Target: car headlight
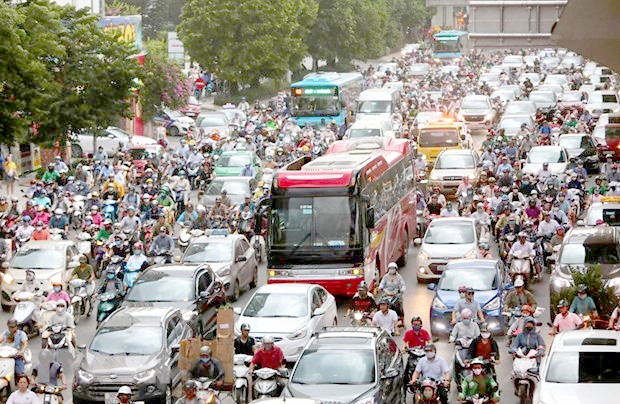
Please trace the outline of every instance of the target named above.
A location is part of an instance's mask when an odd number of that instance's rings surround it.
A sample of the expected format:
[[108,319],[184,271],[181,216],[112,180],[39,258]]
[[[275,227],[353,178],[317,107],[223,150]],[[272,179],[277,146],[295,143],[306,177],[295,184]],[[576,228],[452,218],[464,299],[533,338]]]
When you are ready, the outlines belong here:
[[370,397],[368,398],[362,399],[355,402],[354,404],[376,404],[376,401],[374,397]]
[[13,276],[11,274],[7,273],[3,275],[3,282],[9,285],[13,284],[15,280]]
[[555,286],[558,288],[567,288],[571,286],[571,282],[570,280],[559,277],[554,277],[553,282],[554,286]]
[[79,379],[87,383],[91,382],[94,378],[94,375],[90,373],[83,370],[84,369],[79,369],[78,374]]
[[308,331],[307,328],[303,328],[299,330],[290,334],[289,334],[287,338],[290,340],[298,340],[303,338],[307,335]]
[[490,310],[488,311],[495,310],[496,310],[500,308],[500,298],[498,297],[496,297],[493,299],[482,308],[485,310]]
[[221,268],[217,271],[217,274],[220,276],[226,276],[231,274],[230,266],[226,266]]
[[155,369],[151,369],[146,371],[140,372],[135,374],[133,378],[138,382],[142,382],[147,380],[151,378],[155,375]]
[[439,180],[439,176],[438,175],[433,173],[433,174],[430,175],[430,179],[433,180]]
[[433,300],[432,304],[432,308],[438,310],[446,310],[447,308],[447,307],[439,298],[435,297]]
[[189,311],[191,312],[186,312],[182,314],[182,317],[185,322],[189,321],[198,315],[198,312],[196,311]]
[[419,255],[418,256],[419,259],[422,260],[426,260],[430,259],[429,255],[424,252],[425,251],[420,251]]

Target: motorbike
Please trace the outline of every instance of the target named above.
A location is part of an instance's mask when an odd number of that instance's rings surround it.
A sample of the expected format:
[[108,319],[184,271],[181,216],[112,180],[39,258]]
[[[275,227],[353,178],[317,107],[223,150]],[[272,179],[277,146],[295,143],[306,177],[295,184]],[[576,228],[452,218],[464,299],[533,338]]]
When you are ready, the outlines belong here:
[[420,359],[425,356],[425,353],[423,347],[415,347],[413,348],[406,348],[408,355],[407,361],[405,369],[405,380],[407,381],[411,380],[411,377]]
[[282,389],[278,382],[278,377],[283,376],[279,370],[268,368],[262,368],[254,371],[255,378],[253,386],[254,392],[253,398],[256,399],[262,398],[279,397]]
[[152,261],[154,265],[159,265],[168,264],[172,263],[172,252],[165,252],[161,253],[157,252],[153,255],[153,257]]
[[203,377],[195,381],[197,386],[197,390],[196,397],[202,399],[204,404],[221,404],[221,400],[219,398],[218,391],[212,388],[211,385],[216,381]]
[[192,163],[187,166],[187,177],[190,183],[192,190],[198,189],[199,185],[199,177],[201,165],[194,163]]
[[97,329],[105,319],[119,307],[121,303],[123,298],[122,294],[119,292],[117,293],[104,293],[97,296],[98,300],[100,301],[97,308]]
[[90,260],[92,253],[92,237],[89,233],[84,231],[78,234],[77,237],[78,241],[77,242],[77,247],[79,252]]
[[74,353],[74,348],[70,336],[70,328],[63,324],[53,324],[47,327],[47,331],[50,333],[47,339],[47,348],[54,350],[66,349],[70,352]]
[[32,387],[32,391],[41,396],[40,401],[41,404],[62,404],[63,400],[62,392],[63,388],[57,386],[41,384],[36,387]]
[[425,378],[421,383],[409,384],[408,383],[407,388],[414,396],[413,402],[417,404],[436,404],[440,403],[438,388],[439,387],[437,381],[431,378]]
[[547,256],[546,267],[546,271],[547,273],[551,273],[554,265],[557,263],[558,259],[559,251],[561,247],[561,243],[557,245],[552,247],[552,251],[548,258]]
[[179,249],[184,253],[188,246],[192,240],[203,235],[205,231],[198,229],[191,229],[187,224],[183,224],[179,234],[178,243]]
[[136,264],[132,263],[125,263],[123,270],[123,283],[126,289],[130,289],[133,285],[136,279],[140,273],[142,269],[142,267]]
[[[0,397],[5,401],[11,393],[16,390],[15,377],[15,358],[19,351],[19,350],[10,345],[0,345]],[[26,349],[23,356],[25,363],[25,373],[30,374],[32,370],[32,355],[30,349]]]
[[532,349],[528,353],[524,353],[521,348],[519,348],[513,361],[512,377],[515,389],[515,395],[517,395],[521,404],[532,403],[534,391],[539,380],[539,371],[536,356],[537,352]]
[[51,236],[51,240],[53,240],[57,241],[65,239],[65,233],[64,229],[54,228],[50,228],[49,231]]
[[520,251],[519,250],[516,254],[512,253],[512,261],[510,265],[509,272],[509,276],[513,283],[517,276],[522,276],[526,283],[530,277],[531,273],[531,265],[530,256]]
[[464,378],[471,373],[469,365],[469,348],[473,340],[470,338],[460,338],[455,341],[454,360],[454,379],[456,383],[458,391],[461,392],[461,383]]
[[249,392],[249,381],[247,375],[249,369],[249,365],[251,362],[253,357],[249,355],[239,354],[235,354],[233,360],[233,371],[235,379],[233,390],[233,397],[236,403],[247,403],[250,401]]
[[353,311],[350,315],[351,321],[351,325],[354,326],[369,326],[372,320],[370,313],[357,310],[358,311]]
[[487,403],[490,401],[490,397],[487,395],[482,395],[476,394],[476,395],[468,397],[465,398],[464,402],[468,404],[482,404]]
[[112,199],[108,199],[104,201],[103,214],[105,219],[109,219],[113,221],[113,222],[116,221],[117,203],[118,202]]
[[38,326],[40,322],[38,318],[38,312],[43,300],[43,295],[38,290],[35,293],[23,291],[21,292],[15,292],[13,295],[13,299],[17,304],[14,310],[13,316],[18,323],[19,328],[23,331],[30,337],[38,334]]
[[107,252],[107,248],[104,241],[100,239],[95,241],[93,252],[94,258],[94,269],[96,278],[100,278],[106,258]]
[[[69,282],[69,290],[71,298],[71,304],[73,307],[74,321],[77,326],[82,315],[89,315],[92,309],[92,291],[94,288],[88,281],[81,279],[71,279]],[[90,290],[89,292],[89,286],[91,286]]]
[[71,217],[71,224],[74,230],[79,230],[82,226],[84,215],[83,209],[84,211],[85,200],[84,196],[77,194],[72,197],[71,202],[71,208],[72,212]]

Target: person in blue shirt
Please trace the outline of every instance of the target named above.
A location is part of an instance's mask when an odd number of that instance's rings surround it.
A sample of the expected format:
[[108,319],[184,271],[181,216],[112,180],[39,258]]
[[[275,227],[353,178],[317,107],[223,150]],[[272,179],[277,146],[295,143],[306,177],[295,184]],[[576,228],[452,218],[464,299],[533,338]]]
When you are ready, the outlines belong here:
[[253,167],[252,167],[250,163],[247,163],[241,173],[241,176],[249,177],[253,177],[255,176],[255,172]]
[[192,223],[198,218],[198,213],[193,209],[193,205],[189,203],[185,206],[185,210],[181,213],[177,219],[177,223],[182,224],[186,222],[186,221]]
[[539,132],[540,134],[549,135],[551,134],[551,127],[550,127],[548,122],[547,121],[543,121],[543,123],[539,130]]
[[28,338],[26,333],[18,328],[18,324],[16,319],[12,318],[7,321],[8,330],[3,332],[0,336],[0,343],[3,345],[10,345],[19,351],[18,352],[15,358],[15,371],[16,375],[23,375],[25,372],[25,363],[24,354],[28,346]]

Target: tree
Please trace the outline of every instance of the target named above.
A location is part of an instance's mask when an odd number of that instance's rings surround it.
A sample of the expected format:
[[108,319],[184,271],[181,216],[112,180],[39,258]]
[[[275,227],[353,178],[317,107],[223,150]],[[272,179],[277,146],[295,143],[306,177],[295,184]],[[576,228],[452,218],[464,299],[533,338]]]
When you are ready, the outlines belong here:
[[179,35],[190,55],[205,68],[216,73],[221,78],[230,82],[232,92],[238,91],[238,84],[253,86],[258,85],[261,78],[279,78],[288,70],[296,67],[306,53],[305,39],[308,29],[316,16],[317,4],[314,0],[274,0],[266,2],[246,0],[188,0],[183,8],[180,25],[178,29]]
[[180,21],[180,12],[186,0],[123,0],[127,3],[140,9],[143,19],[143,34],[145,38],[156,38],[159,33],[175,30]]
[[140,6],[135,5],[126,3],[119,0],[114,0],[113,2],[105,4],[105,16],[136,15],[140,14],[141,10]]

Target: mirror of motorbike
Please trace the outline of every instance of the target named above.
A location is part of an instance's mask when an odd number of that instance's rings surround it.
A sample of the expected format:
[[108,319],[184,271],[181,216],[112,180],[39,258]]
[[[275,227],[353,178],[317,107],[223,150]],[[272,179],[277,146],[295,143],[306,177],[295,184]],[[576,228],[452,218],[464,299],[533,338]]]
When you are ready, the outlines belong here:
[[235,262],[243,262],[247,261],[247,257],[243,256],[238,256],[240,257],[236,257]]
[[381,379],[391,379],[395,378],[400,374],[398,370],[394,368],[388,368],[383,374],[381,377]]
[[173,261],[174,259],[174,262],[180,263],[181,261],[181,256],[177,255],[178,256],[174,256]]
[[180,351],[180,344],[173,344],[171,347],[171,354],[178,354]]
[[421,246],[422,242],[422,239],[420,238],[415,238],[413,241],[414,246],[417,247]]
[[241,307],[233,307],[233,312],[238,315],[241,315]]
[[317,308],[313,311],[312,316],[318,316],[322,315],[326,313],[326,309],[324,308],[318,307],[320,308]]
[[436,289],[436,284],[434,283],[430,283],[427,285],[427,289],[433,291]]

